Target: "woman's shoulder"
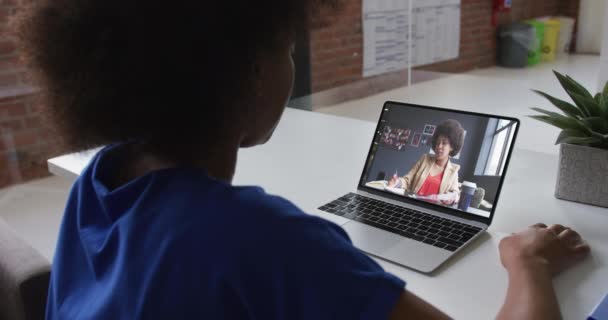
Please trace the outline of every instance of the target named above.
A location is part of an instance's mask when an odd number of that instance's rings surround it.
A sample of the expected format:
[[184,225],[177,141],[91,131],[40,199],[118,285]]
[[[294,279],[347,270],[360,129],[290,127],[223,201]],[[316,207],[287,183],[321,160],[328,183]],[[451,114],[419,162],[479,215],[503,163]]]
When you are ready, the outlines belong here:
[[448,169],[455,173],[457,173],[460,169],[461,166],[458,164],[454,163],[451,161],[450,160],[448,167]]
[[248,187],[232,187],[230,191],[232,193],[229,197],[232,206],[243,208],[243,207],[255,212],[263,216],[271,217],[290,216],[294,216],[303,215],[304,213],[300,208],[290,201],[279,196],[268,194],[263,188],[255,186],[250,186]]
[[310,214],[304,211],[292,202],[279,196],[269,194],[260,188],[239,190],[243,193],[238,196],[241,202],[241,208],[248,208],[245,210],[240,210],[245,216],[239,218],[244,221],[244,225],[256,225],[262,230],[266,230],[264,237],[274,241],[280,238],[284,241],[306,239],[308,235],[314,237],[320,232],[330,231],[345,235],[342,229],[330,222],[315,215]]
[[420,159],[420,161],[425,162],[435,161],[434,160],[435,156],[428,153],[424,153]]
[[322,250],[331,244],[345,246],[351,246],[350,241],[343,229],[336,225],[315,215],[306,213],[290,201],[281,197],[268,194],[260,187],[248,187],[244,188],[235,188],[231,198],[231,203],[226,205],[226,209],[223,213],[222,223],[216,226],[223,231],[218,238],[223,238],[226,243],[226,248],[230,248],[228,256],[230,261],[240,261],[236,264],[246,264],[249,258],[249,254],[242,254],[255,252],[260,256],[276,257],[281,256],[288,257],[281,254],[290,251],[305,252]]
[[436,157],[434,154],[426,153],[421,157],[421,162],[422,162],[426,164],[431,164],[435,162],[436,158]]
[[260,187],[229,187],[204,200],[202,196],[197,199],[191,198],[192,203],[188,208],[195,208],[194,204],[199,203],[198,212],[189,212],[187,216],[180,220],[185,222],[182,226],[182,231],[178,241],[188,243],[198,243],[201,252],[208,250],[210,243],[221,244],[222,252],[217,256],[228,261],[247,259],[247,255],[242,254],[248,252],[259,252],[263,251],[269,254],[278,247],[297,247],[304,242],[309,242],[324,232],[342,233],[323,219],[306,213],[291,202],[281,197],[268,194]]
[[314,227],[324,225],[318,217],[306,213],[292,202],[282,197],[270,194],[260,187],[255,186],[239,187],[230,186],[219,190],[205,201],[205,212],[201,212],[201,216],[208,216],[200,220],[202,224],[211,216],[218,221],[218,227],[230,226],[232,230],[241,232],[248,235],[253,229],[255,233],[264,232],[275,232],[277,228],[288,229],[295,225]]

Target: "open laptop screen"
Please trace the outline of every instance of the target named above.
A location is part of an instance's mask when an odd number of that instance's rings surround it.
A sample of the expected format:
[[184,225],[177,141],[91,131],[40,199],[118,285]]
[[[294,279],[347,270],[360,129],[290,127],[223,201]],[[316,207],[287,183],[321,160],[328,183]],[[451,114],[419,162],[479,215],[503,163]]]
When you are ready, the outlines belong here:
[[365,189],[403,197],[413,201],[439,206],[482,218],[491,218],[496,204],[519,124],[517,119],[442,109],[392,102],[387,102],[384,106],[381,116],[359,186]]

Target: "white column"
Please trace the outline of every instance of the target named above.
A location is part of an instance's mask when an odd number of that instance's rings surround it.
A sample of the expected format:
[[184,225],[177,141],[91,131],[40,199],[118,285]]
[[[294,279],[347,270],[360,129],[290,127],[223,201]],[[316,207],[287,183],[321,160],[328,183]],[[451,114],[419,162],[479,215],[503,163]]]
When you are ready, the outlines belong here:
[[598,91],[601,91],[608,80],[608,23],[606,19],[608,16],[608,5],[606,5],[604,9],[603,20],[604,21],[602,29],[602,46],[600,62],[600,69],[599,76]]
[[605,0],[581,0],[578,21],[577,42],[576,49],[578,53],[596,54],[600,52],[602,46],[601,41],[602,25],[605,17],[604,13],[606,7]]

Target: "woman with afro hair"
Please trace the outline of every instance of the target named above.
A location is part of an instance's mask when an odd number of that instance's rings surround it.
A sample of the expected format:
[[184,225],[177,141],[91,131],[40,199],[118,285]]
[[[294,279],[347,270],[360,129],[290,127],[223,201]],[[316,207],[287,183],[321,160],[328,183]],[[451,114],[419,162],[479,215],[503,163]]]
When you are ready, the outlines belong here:
[[449,119],[438,125],[432,138],[432,148],[435,154],[434,155],[426,154],[422,156],[405,176],[401,177],[393,176],[388,186],[405,189],[406,191],[417,195],[432,198],[442,194],[440,202],[446,205],[451,205],[458,201],[459,197],[459,181],[458,174],[460,166],[451,162],[450,158],[459,154],[462,148],[464,141],[464,129],[458,121]]
[[[444,313],[404,288],[406,282],[385,271],[377,262],[354,247],[343,228],[319,217],[307,214],[288,200],[268,194],[259,187],[232,185],[239,149],[264,144],[272,136],[292,90],[294,77],[293,51],[295,34],[318,22],[317,12],[335,18],[335,0],[138,1],[134,0],[36,0],[21,10],[17,31],[22,49],[48,110],[68,146],[74,151],[103,146],[74,184],[67,202],[53,261],[45,319],[378,319],[448,319]],[[535,226],[501,243],[501,258],[512,279],[501,319],[558,319],[558,313],[548,270],[558,271],[580,258],[573,250],[587,251],[573,232],[564,234],[563,241],[547,234],[547,227]],[[437,154],[433,163],[424,158],[423,167],[433,167],[431,176],[448,169],[445,176],[452,181],[457,171],[448,168],[446,155],[455,153],[462,139],[441,128],[434,144]],[[411,177],[406,186],[417,184]],[[451,182],[446,190],[455,190]]]

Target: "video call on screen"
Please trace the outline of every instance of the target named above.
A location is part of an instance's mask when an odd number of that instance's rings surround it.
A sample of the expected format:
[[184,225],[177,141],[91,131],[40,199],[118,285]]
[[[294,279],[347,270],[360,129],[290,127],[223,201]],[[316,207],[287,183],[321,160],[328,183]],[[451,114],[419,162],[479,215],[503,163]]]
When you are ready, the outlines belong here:
[[446,111],[428,109],[414,106],[386,104],[361,183],[364,186],[426,202],[448,207],[480,216],[489,217],[494,205],[500,183],[516,131],[517,122],[512,120],[473,115]]

